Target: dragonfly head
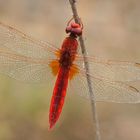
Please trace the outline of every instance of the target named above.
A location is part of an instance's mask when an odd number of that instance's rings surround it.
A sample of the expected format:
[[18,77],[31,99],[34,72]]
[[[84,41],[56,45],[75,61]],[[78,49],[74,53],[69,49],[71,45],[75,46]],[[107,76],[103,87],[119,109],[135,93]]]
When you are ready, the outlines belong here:
[[66,29],[66,33],[69,33],[75,35],[76,37],[82,35],[83,25],[73,22],[68,22]]

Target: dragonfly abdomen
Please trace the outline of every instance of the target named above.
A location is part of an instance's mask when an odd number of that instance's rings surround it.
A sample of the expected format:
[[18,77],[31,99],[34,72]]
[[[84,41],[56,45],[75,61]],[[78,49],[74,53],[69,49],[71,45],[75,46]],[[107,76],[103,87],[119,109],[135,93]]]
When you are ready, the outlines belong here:
[[58,75],[55,85],[52,98],[50,108],[49,121],[50,125],[50,129],[54,126],[59,117],[62,110],[63,104],[64,104],[64,100],[66,95],[66,92],[68,84],[69,70],[69,69],[64,67],[60,67],[58,74]]

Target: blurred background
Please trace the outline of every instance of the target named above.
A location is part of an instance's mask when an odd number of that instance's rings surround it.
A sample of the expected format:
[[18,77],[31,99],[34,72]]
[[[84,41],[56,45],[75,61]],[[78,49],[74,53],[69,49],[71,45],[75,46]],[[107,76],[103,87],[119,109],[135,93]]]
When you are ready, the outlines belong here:
[[[93,129],[90,102],[74,94],[68,94],[66,100],[61,117],[53,131],[48,131],[48,121],[49,105],[52,93],[52,89],[47,89],[45,85],[29,85],[24,83],[20,83],[3,75],[0,75],[0,140],[67,140],[93,140]],[[111,59],[133,61],[140,62],[140,11],[139,9],[140,1],[138,0],[77,0],[77,6],[84,25],[84,38],[89,55],[95,55]],[[64,31],[68,20],[72,17],[71,9],[68,0],[60,0],[62,1],[54,0],[0,0],[0,21],[12,26],[37,39],[49,42],[59,47],[66,35]],[[140,104],[126,104],[104,103],[101,102],[97,104],[97,108],[101,131],[102,140],[140,140]],[[140,89],[140,83],[136,83],[136,87]]]

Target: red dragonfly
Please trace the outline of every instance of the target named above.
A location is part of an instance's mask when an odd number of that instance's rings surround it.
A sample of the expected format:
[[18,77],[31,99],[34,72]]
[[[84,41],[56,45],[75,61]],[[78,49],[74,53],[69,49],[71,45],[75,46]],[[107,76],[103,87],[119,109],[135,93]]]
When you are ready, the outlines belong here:
[[[96,101],[106,101],[122,103],[140,103],[140,94],[139,90],[132,86],[128,84],[132,81],[136,81],[140,80],[140,63],[136,63],[123,61],[115,61],[102,59],[97,57],[87,56],[87,59],[89,63],[91,73],[87,73],[83,64],[83,56],[79,55],[77,50],[78,48],[78,44],[77,37],[82,34],[82,25],[78,24],[74,22],[69,22],[66,28],[66,31],[69,35],[65,39],[60,49],[54,47],[53,45],[34,40],[25,34],[13,28],[2,23],[0,23],[0,72],[18,80],[22,81],[35,82],[43,82],[48,81],[48,83],[52,82],[55,76],[56,80],[54,87],[51,102],[49,116],[50,129],[54,126],[58,119],[61,113],[67,91],[67,87],[69,92],[77,93],[81,95]],[[91,78],[91,85],[93,86],[95,97],[90,97],[87,84],[86,77],[89,74]]]

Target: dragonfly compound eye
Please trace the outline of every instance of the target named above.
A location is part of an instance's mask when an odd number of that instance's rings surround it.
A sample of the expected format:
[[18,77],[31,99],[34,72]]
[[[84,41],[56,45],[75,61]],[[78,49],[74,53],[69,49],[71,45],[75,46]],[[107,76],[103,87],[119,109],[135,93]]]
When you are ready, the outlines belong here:
[[74,22],[70,23],[66,28],[66,33],[71,33],[77,36],[80,36],[82,33],[82,29],[81,25]]

